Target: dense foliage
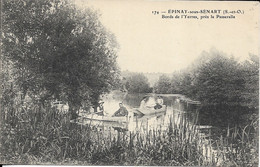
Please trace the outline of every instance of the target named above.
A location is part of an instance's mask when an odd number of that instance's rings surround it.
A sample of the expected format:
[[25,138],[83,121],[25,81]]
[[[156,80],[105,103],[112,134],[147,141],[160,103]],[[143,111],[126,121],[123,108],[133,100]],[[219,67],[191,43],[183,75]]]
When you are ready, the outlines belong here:
[[125,89],[131,93],[150,93],[152,92],[152,88],[151,88],[148,80],[146,76],[142,73],[138,73],[128,72],[123,74],[122,85]]
[[161,76],[155,87],[155,91],[158,93],[173,93],[182,94],[201,101],[203,104],[212,105],[228,105],[232,106],[237,105],[242,105],[250,107],[258,107],[259,77],[259,62],[258,57],[254,55],[250,55],[250,60],[240,63],[233,58],[229,58],[223,53],[216,51],[211,51],[210,53],[204,52],[200,58],[190,67],[181,72],[175,72],[171,78],[165,76]]
[[165,75],[161,75],[159,78],[159,79],[154,88],[155,92],[159,93],[163,93],[166,94],[171,93],[172,89],[171,86],[172,88],[171,78]]
[[154,91],[158,93],[167,93],[182,94],[194,99],[199,100],[202,104],[200,110],[199,122],[207,125],[222,126],[241,124],[248,124],[254,116],[258,117],[259,99],[259,58],[255,55],[249,55],[249,59],[243,62],[239,62],[232,57],[225,56],[225,54],[215,50],[211,50],[210,52],[203,52],[201,56],[188,68],[182,71],[173,73],[172,78],[162,75],[156,84]]
[[[83,10],[78,10],[72,2],[65,0],[43,0],[39,1],[29,0],[3,0],[3,33],[2,50],[4,65],[8,70],[5,71],[2,82],[6,85],[4,92],[8,92],[7,87],[13,92],[21,95],[21,100],[28,96],[34,100],[43,104],[50,99],[59,99],[68,102],[71,111],[76,111],[83,103],[91,103],[96,104],[101,93],[109,91],[118,76],[118,70],[116,62],[116,54],[117,44],[112,34],[105,29],[99,20],[99,14],[89,9]],[[12,88],[9,87],[11,82]]]

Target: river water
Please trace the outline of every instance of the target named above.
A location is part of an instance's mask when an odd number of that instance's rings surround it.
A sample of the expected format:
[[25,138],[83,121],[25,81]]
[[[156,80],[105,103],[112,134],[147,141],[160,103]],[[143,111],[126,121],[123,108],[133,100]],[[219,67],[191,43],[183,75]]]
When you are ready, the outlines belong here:
[[[127,123],[117,122],[95,121],[82,119],[82,124],[87,124],[95,127],[100,130],[103,135],[110,134],[119,135],[119,132],[125,131],[132,132],[149,132],[149,130],[167,130],[169,127],[170,121],[176,125],[181,125],[184,121],[188,122],[189,126],[195,125],[197,131],[203,142],[203,154],[210,160],[214,159],[218,159],[218,163],[221,163],[223,156],[220,159],[215,149],[211,147],[211,143],[212,139],[210,136],[212,136],[212,131],[214,128],[208,124],[205,124],[198,119],[200,117],[205,117],[205,115],[198,115],[201,106],[190,100],[185,100],[185,97],[183,95],[175,94],[169,94],[165,95],[161,94],[160,95],[163,99],[164,103],[167,107],[166,113],[161,114],[157,115],[139,117],[134,117],[134,119],[128,121]],[[113,113],[119,109],[119,103],[123,103],[129,112],[134,108],[138,108],[143,97],[147,96],[147,94],[133,94],[116,91],[111,93],[103,96],[102,99],[104,102],[104,109],[106,114],[111,116]]]
[[[109,122],[88,120],[87,123],[85,119],[85,123],[89,124],[94,125],[105,130],[126,129],[130,131],[136,131],[159,130],[157,129],[165,130],[170,122],[170,120],[175,122],[177,125],[183,118],[191,122],[195,122],[194,120],[195,116],[194,116],[199,106],[186,103],[187,102],[177,100],[184,97],[182,95],[174,94],[166,95],[161,95],[163,99],[164,103],[167,107],[166,113],[159,114],[150,116],[144,116],[140,118],[136,118],[129,120],[127,124],[122,123],[118,122]],[[119,109],[119,103],[123,103],[127,110],[130,111],[134,108],[138,108],[143,97],[147,96],[149,94],[133,94],[117,91],[115,91],[102,97],[102,101],[104,101],[104,109],[106,114],[111,116],[113,113]]]

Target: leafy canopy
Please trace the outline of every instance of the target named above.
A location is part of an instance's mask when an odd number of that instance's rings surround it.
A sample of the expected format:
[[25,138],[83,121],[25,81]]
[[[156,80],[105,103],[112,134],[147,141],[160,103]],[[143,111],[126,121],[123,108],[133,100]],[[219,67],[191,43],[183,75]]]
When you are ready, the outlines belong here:
[[81,10],[77,9],[72,2],[65,0],[43,0],[39,1],[29,0],[3,0],[3,54],[8,60],[12,62],[14,77],[16,83],[24,94],[28,94],[33,98],[43,102],[48,99],[57,98],[68,101],[71,106],[80,106],[83,101],[94,102],[98,100],[100,94],[109,91],[113,84],[113,82],[118,76],[118,68],[116,62],[117,44],[113,35],[105,29],[99,20],[100,15],[91,9]]

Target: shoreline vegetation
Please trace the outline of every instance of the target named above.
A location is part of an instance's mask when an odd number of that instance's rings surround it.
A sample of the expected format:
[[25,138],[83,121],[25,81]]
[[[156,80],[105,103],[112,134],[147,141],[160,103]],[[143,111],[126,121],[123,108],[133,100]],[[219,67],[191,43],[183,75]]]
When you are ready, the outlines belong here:
[[[250,55],[248,60],[241,62],[215,49],[208,52],[202,52],[201,56],[194,63],[184,70],[172,73],[172,75],[161,75],[155,85],[150,85],[148,77],[143,73],[121,72],[116,62],[118,47],[115,36],[104,27],[99,20],[100,14],[91,9],[79,10],[70,0],[43,0],[39,1],[29,0],[4,0],[2,5],[3,31],[1,41],[2,50],[1,63],[1,81],[2,85],[1,94],[0,160],[2,164],[36,164],[103,165],[146,165],[189,166],[258,166],[259,144],[259,59],[258,55]],[[158,129],[142,132],[105,132],[95,127],[89,126],[80,126],[69,121],[75,119],[80,108],[86,110],[92,105],[96,111],[102,96],[113,90],[121,90],[122,92],[137,93],[180,94],[193,100],[200,101],[201,107],[193,118],[188,119],[181,117],[180,123],[174,122],[172,117],[166,131]],[[57,99],[68,104],[69,108],[68,113],[62,113],[50,105]],[[204,124],[217,128],[204,131],[198,127]]]
[[149,165],[194,166],[254,166],[258,164],[257,147],[258,149],[258,129],[256,128],[258,124],[258,120],[244,127],[229,128],[225,136],[221,136],[217,139],[212,139],[202,135],[197,128],[196,123],[196,117],[192,122],[180,117],[180,123],[173,122],[174,118],[170,118],[170,123],[165,131],[158,129],[142,132],[125,132],[113,131],[117,134],[112,134],[111,131],[105,132],[92,126],[80,126],[74,123],[70,123],[69,115],[60,114],[58,111],[50,108],[45,109],[41,109],[36,106],[24,112],[17,106],[13,112],[8,112],[7,118],[2,126],[1,131],[1,162],[4,164],[54,164],[87,165]]

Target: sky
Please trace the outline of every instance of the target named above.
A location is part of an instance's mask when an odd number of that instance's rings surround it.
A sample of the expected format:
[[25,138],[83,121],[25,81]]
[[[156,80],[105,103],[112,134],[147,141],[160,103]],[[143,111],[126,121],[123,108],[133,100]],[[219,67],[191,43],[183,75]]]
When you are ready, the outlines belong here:
[[[172,1],[121,1],[113,0],[108,2],[99,0],[94,1],[80,0],[75,0],[76,4],[81,8],[90,7],[100,12],[101,16],[100,20],[107,29],[114,33],[118,42],[120,47],[117,60],[121,70],[127,70],[135,72],[154,72],[171,73],[177,70],[183,69],[190,65],[204,51],[209,51],[214,48],[236,58],[241,61],[247,59],[249,53],[259,55],[259,3],[255,2],[195,2]],[[235,14],[236,19],[162,19],[162,14],[157,15],[153,15],[151,11],[168,11],[168,9],[175,10],[200,10],[204,9],[217,10],[243,10],[245,14]]]

